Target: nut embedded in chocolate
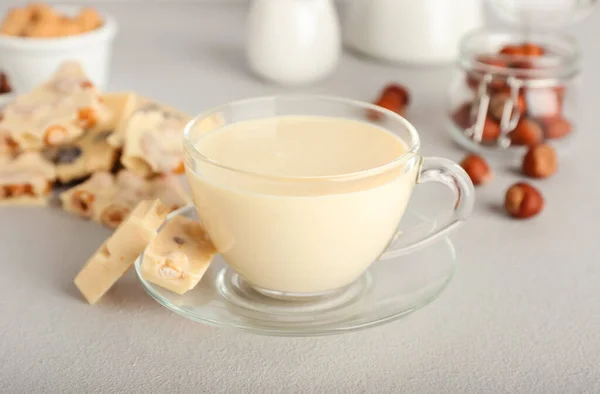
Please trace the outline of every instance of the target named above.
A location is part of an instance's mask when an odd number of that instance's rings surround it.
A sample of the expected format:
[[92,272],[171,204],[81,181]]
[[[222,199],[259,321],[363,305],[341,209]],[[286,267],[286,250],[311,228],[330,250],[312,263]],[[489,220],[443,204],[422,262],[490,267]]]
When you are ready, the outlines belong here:
[[113,203],[104,209],[100,216],[99,221],[104,225],[110,228],[116,229],[127,217],[131,211],[131,207],[117,203]]
[[16,185],[12,185],[6,186],[5,194],[6,192],[7,197],[20,197],[25,195],[26,196],[32,196],[34,195],[32,186],[28,184],[14,184]]
[[82,153],[83,153],[81,148],[77,146],[60,146],[57,150],[53,160],[55,164],[70,164],[74,162],[81,157]]
[[185,240],[182,238],[178,236],[174,236],[173,239],[174,242],[180,245],[181,245],[185,244]]
[[84,218],[91,218],[93,213],[92,209],[94,201],[96,200],[96,195],[84,190],[80,190],[75,192],[72,196],[72,200],[73,208]]

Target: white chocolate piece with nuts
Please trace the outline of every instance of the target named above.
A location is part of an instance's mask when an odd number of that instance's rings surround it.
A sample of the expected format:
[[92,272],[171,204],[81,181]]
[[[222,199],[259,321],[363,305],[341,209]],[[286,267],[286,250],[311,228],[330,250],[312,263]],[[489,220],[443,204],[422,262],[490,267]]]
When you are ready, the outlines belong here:
[[175,216],[162,228],[158,235],[145,250],[141,268],[142,277],[148,281],[180,295],[194,288],[206,272],[216,252],[215,248],[199,222],[180,216]]
[[116,92],[114,93],[104,93],[102,96],[102,101],[112,112],[112,117],[109,123],[97,126],[98,131],[113,131],[108,140],[109,144],[117,148],[123,147],[122,134],[121,130],[124,126],[127,120],[135,108],[137,100],[135,93],[131,92]]
[[140,202],[124,222],[119,226],[115,232],[91,257],[75,278],[74,283],[90,304],[96,303],[114,284],[118,279],[124,275],[144,249],[155,238],[157,229],[162,225],[169,211],[159,200],[151,200]]
[[30,92],[19,96],[11,103],[4,108],[0,125],[0,134],[7,135],[10,140],[9,145],[13,145],[22,150],[39,150],[44,146],[65,144],[77,138],[87,129],[98,127],[111,121],[113,112],[101,101],[100,96],[93,85],[85,75],[78,63],[66,62],[57,71],[46,83]]
[[153,174],[183,173],[183,157],[181,144],[184,127],[190,119],[189,116],[179,111],[157,103],[140,99],[140,102],[123,127],[121,132],[124,136],[124,145],[122,162],[125,167],[138,175],[147,177]]
[[15,157],[5,156],[0,158],[0,203],[7,204],[45,205],[52,189],[51,186],[54,181],[56,176],[54,168],[52,164],[43,158],[41,154],[36,152],[28,152]]
[[182,188],[177,178],[172,175],[164,175],[149,179],[142,178],[124,169],[115,176],[107,172],[100,172],[93,174],[89,180],[60,194],[60,199],[65,210],[87,219],[95,220],[110,228],[116,228],[129,214],[134,207],[142,200],[158,199],[172,211],[188,204],[189,198]]
[[109,132],[90,132],[85,132],[82,137],[71,143],[54,147],[47,147],[44,151],[44,156],[56,165],[57,178],[63,183],[65,183],[86,177],[96,172],[112,170],[115,165],[118,158],[118,150],[108,143]]

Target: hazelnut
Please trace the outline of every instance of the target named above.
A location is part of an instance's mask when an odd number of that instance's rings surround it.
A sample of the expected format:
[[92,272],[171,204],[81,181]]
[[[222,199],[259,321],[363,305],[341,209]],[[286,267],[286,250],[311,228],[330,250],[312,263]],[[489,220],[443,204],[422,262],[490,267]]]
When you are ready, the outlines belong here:
[[57,35],[62,36],[70,36],[77,35],[83,33],[81,26],[74,19],[62,17],[57,25]]
[[25,184],[14,184],[16,185],[11,185],[7,186],[7,191],[8,196],[13,197],[20,197],[26,195],[33,196],[34,194],[31,185]]
[[502,55],[515,56],[521,55],[521,47],[517,45],[505,45],[498,53]]
[[[456,126],[461,128],[466,129],[474,125],[476,119],[471,117],[471,113],[472,103],[465,103],[456,109],[452,116],[452,120]],[[481,141],[485,143],[491,143],[497,140],[501,133],[499,123],[488,117],[486,117],[483,127],[483,133],[482,131]]]
[[522,170],[525,175],[535,178],[545,178],[554,174],[557,170],[557,157],[553,148],[549,145],[545,144],[533,146],[532,145],[524,157],[522,166]]
[[552,139],[556,139],[561,138],[569,134],[572,130],[572,126],[570,122],[561,116],[545,118],[544,117],[541,121],[545,134],[546,138]]
[[44,143],[47,145],[57,145],[61,144],[66,140],[68,136],[68,132],[64,126],[58,125],[54,125],[47,128],[44,138]]
[[95,110],[91,108],[81,108],[78,112],[78,118],[80,121],[82,126],[86,128],[90,128],[95,126],[97,122],[97,118]]
[[508,214],[515,218],[525,219],[526,218],[530,218],[540,213],[544,206],[544,199],[540,192],[532,186],[522,181],[511,186],[506,192],[504,206]]
[[474,185],[481,185],[489,181],[493,178],[493,174],[484,158],[478,155],[474,154],[470,154],[461,161],[460,165],[467,173],[471,179]]
[[471,127],[474,122],[471,118],[471,103],[464,103],[454,111],[452,115],[452,119],[455,125],[463,129],[467,129],[467,128]]
[[54,23],[36,22],[32,22],[26,26],[23,32],[23,36],[34,38],[47,38],[56,37],[58,34],[58,25]]
[[27,22],[13,21],[14,20],[5,19],[3,23],[0,26],[0,34],[11,36],[21,36],[27,25]]
[[510,62],[509,67],[513,69],[523,70],[534,69],[535,65],[532,61],[528,60],[514,60]]
[[[95,85],[90,81],[88,80],[86,80],[80,83],[80,87],[84,89],[95,89]],[[99,97],[100,99],[102,98],[100,97]]]
[[402,85],[398,84],[389,84],[384,90],[382,94],[383,96],[388,95],[394,95],[400,98],[404,106],[408,106],[410,102],[410,96],[407,88]]
[[20,8],[17,7],[10,9],[7,13],[4,20],[7,21],[11,21],[20,22],[24,23],[29,22],[32,17],[32,15],[29,9],[25,8]]
[[[402,115],[403,115],[406,107],[409,103],[409,94],[407,90],[404,86],[397,84],[390,84],[385,87],[375,104],[379,106]],[[369,118],[373,120],[379,119],[381,114],[375,111],[369,111]]]
[[525,56],[539,57],[545,54],[545,49],[539,45],[532,43],[528,42],[521,45],[521,54]]
[[541,126],[536,122],[532,120],[528,119],[522,119],[517,125],[513,131],[511,131],[509,135],[511,140],[511,145],[523,145],[528,146],[535,145],[539,143],[543,140],[543,131]]
[[83,190],[75,191],[71,197],[71,203],[75,211],[80,215],[85,218],[91,218],[93,215],[93,207],[96,196],[90,192]]
[[176,168],[173,169],[172,173],[177,175],[184,174],[185,172],[185,166],[183,161],[180,161]]
[[[500,92],[493,95],[490,99],[488,111],[491,117],[498,121],[501,121],[504,111],[504,109],[508,101],[511,100],[511,94],[508,92]],[[520,93],[517,97],[517,101],[513,105],[513,114],[517,108],[519,114],[524,114],[526,107],[525,99]]]
[[56,11],[49,5],[44,3],[30,3],[27,7],[30,13],[32,20],[36,22],[43,21],[52,21],[58,18]]
[[81,27],[83,31],[90,31],[95,29],[101,26],[103,22],[101,16],[95,9],[87,7],[89,8],[83,8],[80,12],[76,19],[78,23]]
[[116,229],[129,214],[131,210],[130,208],[122,204],[118,203],[113,203],[104,209],[101,214],[99,219],[102,224],[112,229]]
[[541,56],[545,54],[545,49],[537,44],[527,42],[520,45],[515,45],[513,44],[504,46],[499,52],[501,55],[516,56],[525,56],[536,57]]
[[482,142],[490,143],[496,141],[499,137],[501,133],[499,124],[493,120],[488,117],[485,120],[483,128],[482,138]]

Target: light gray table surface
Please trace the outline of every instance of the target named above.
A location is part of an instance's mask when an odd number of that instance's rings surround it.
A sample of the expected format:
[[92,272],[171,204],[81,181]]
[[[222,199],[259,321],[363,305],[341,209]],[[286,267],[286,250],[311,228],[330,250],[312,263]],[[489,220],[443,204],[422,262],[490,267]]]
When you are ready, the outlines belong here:
[[[447,290],[429,306],[401,320],[377,328],[336,336],[312,338],[282,338],[264,337],[193,323],[165,310],[146,295],[131,271],[97,306],[85,304],[71,282],[78,270],[110,232],[93,223],[79,220],[57,209],[16,207],[0,208],[0,393],[524,393],[599,393],[600,387],[600,244],[597,227],[600,209],[598,106],[600,99],[600,15],[599,11],[572,30],[585,49],[581,124],[578,144],[560,164],[559,175],[538,184],[546,197],[547,207],[541,216],[528,222],[515,222],[497,212],[507,186],[519,178],[509,169],[499,168],[494,182],[477,191],[476,214],[453,237],[459,259],[456,275]],[[208,5],[105,2],[101,7],[118,18],[121,30],[115,45],[111,90],[131,89],[195,113],[231,99],[286,92],[326,93],[370,101],[381,86],[393,80],[407,84],[415,98],[407,116],[421,132],[425,154],[460,159],[463,153],[454,146],[444,130],[445,91],[452,74],[452,68],[395,68],[345,54],[336,74],[322,83],[308,88],[288,89],[263,83],[247,73],[243,56],[244,7],[239,5]]]

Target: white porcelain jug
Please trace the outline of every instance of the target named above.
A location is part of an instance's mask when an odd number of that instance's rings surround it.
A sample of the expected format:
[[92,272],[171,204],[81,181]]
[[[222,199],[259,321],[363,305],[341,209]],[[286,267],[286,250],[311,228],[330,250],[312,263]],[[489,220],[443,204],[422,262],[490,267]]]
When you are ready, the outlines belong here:
[[338,62],[341,50],[341,35],[338,17],[332,0],[254,0],[249,8],[246,53],[249,66],[254,72],[264,78],[283,84],[302,84],[314,82],[330,74],[335,68]]

